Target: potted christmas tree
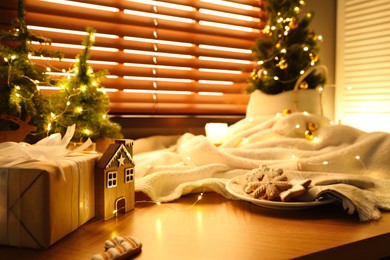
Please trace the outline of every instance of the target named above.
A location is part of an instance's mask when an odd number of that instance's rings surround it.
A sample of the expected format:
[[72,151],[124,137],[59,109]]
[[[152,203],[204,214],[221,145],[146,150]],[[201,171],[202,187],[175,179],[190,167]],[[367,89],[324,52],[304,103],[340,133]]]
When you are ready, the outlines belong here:
[[108,144],[113,139],[122,137],[120,125],[110,121],[108,116],[109,98],[101,85],[101,80],[106,77],[107,71],[103,70],[94,72],[92,67],[87,64],[90,55],[90,51],[95,39],[94,32],[96,31],[92,28],[87,28],[87,35],[83,42],[84,48],[82,52],[76,57],[77,61],[69,72],[75,76],[64,79],[58,82],[60,93],[56,95],[51,96],[50,101],[52,109],[51,125],[51,132],[65,133],[68,126],[76,124],[76,128],[72,142],[83,142],[90,138],[96,145],[97,150],[103,152]]
[[32,46],[32,42],[36,42],[42,44],[50,44],[49,40],[31,33],[28,29],[25,20],[23,0],[18,0],[18,16],[13,23],[12,28],[8,31],[3,30],[0,34],[0,55],[2,58],[0,61],[0,142],[9,141],[34,143],[46,135],[47,120],[49,115],[49,107],[47,99],[39,92],[39,85],[50,85],[50,79],[44,71],[29,58],[33,56],[39,56],[60,58],[62,53],[56,52],[52,52]]
[[[264,37],[259,37],[253,49],[255,56],[256,66],[250,76],[247,91],[252,94],[248,106],[247,115],[251,116],[256,115],[274,114],[280,112],[284,109],[297,110],[313,110],[307,112],[318,112],[319,102],[320,102],[318,93],[315,89],[325,83],[326,73],[326,67],[318,65],[318,43],[322,37],[317,35],[313,31],[309,30],[309,25],[313,17],[313,13],[302,14],[302,6],[305,2],[301,0],[267,0],[266,4],[266,8],[268,15],[268,23],[263,31]],[[304,97],[302,101],[296,100],[300,96]],[[300,93],[296,90],[305,90],[305,93]],[[324,71],[318,71],[319,67]],[[314,104],[314,108],[310,107]]]

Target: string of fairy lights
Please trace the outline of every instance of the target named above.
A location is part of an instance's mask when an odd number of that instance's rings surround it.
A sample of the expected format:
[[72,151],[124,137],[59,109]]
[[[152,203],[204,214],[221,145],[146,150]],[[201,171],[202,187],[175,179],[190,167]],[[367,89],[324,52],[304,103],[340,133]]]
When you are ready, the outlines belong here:
[[[286,57],[289,51],[286,45],[286,40],[292,30],[296,29],[298,26],[297,18],[293,17],[283,17],[284,13],[278,12],[277,14],[276,23],[266,25],[262,32],[265,36],[271,37],[276,34],[278,39],[275,45],[273,54],[268,58],[257,60],[257,67],[254,68],[250,75],[251,79],[255,81],[260,78],[267,78],[267,80],[273,80],[282,84],[294,82],[310,68],[316,66],[319,60],[316,50],[312,48],[312,46],[302,43],[300,47],[308,56],[311,62],[306,67],[300,68],[299,75],[292,75],[291,78],[283,79],[281,78],[270,69],[266,69],[266,64],[270,64],[276,62],[276,67],[283,71],[290,67]],[[314,42],[314,46],[318,42],[324,41],[322,35],[317,35],[313,33],[310,36]],[[299,14],[302,8],[305,4],[304,0],[299,1],[299,6],[295,6],[294,9],[295,14]],[[306,89],[309,87],[307,81],[302,81],[299,85],[299,89]],[[305,15],[309,19],[313,16],[310,12]]]

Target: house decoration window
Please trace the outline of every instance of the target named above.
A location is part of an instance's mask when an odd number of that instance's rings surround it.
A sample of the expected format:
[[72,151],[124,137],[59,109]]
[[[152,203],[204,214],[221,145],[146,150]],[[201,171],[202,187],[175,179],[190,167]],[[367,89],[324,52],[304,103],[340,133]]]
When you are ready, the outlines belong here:
[[[95,70],[107,69],[110,75],[101,83],[110,98],[110,114],[206,115],[244,115],[249,96],[242,92],[246,86],[249,75],[253,68],[253,55],[251,50],[257,37],[261,36],[266,21],[265,0],[232,0],[228,1],[210,0],[183,1],[171,0],[150,1],[146,0],[101,0],[97,1],[77,0],[68,1],[62,0],[25,0],[26,20],[29,30],[51,40],[53,44],[48,48],[64,52],[64,58],[60,61],[43,59],[39,57],[31,57],[35,62],[50,69],[47,73],[54,77],[73,76],[61,74],[62,69],[68,69],[75,61],[74,57],[79,53],[80,43],[85,36],[86,25],[95,29],[96,44],[91,50],[91,57],[89,61]],[[5,8],[0,3],[0,10],[4,16],[11,17],[14,12],[9,7]],[[52,85],[40,90],[46,95],[57,91]]]
[[125,183],[128,183],[133,182],[134,178],[134,168],[126,168],[124,172]]
[[117,172],[115,171],[109,171],[111,172],[107,172],[107,188],[112,188],[117,186]]

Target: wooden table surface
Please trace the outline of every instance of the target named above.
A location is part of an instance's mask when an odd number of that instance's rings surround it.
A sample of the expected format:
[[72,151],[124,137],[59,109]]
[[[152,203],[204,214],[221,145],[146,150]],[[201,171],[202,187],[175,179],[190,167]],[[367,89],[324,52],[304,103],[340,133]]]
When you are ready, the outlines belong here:
[[383,212],[380,220],[367,223],[359,222],[357,215],[347,215],[339,204],[325,205],[303,210],[278,210],[263,208],[244,201],[228,200],[215,193],[205,193],[202,199],[195,204],[198,194],[185,196],[176,201],[159,205],[148,202],[136,202],[136,208],[125,215],[106,221],[93,219],[46,250],[20,248],[0,246],[0,259],[89,259],[95,254],[103,251],[104,240],[119,235],[123,236],[130,235],[138,237],[143,243],[142,252],[134,257],[137,259],[252,259],[289,259],[293,258],[326,259],[333,257],[348,259],[377,259],[390,255],[390,212]]

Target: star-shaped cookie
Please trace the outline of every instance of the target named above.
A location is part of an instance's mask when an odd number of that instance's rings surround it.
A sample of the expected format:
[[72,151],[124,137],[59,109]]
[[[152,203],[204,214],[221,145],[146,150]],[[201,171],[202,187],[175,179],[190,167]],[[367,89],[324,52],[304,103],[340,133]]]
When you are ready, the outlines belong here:
[[246,193],[251,193],[254,198],[257,198],[271,200],[275,200],[280,198],[279,196],[281,192],[285,191],[293,187],[293,185],[287,181],[287,177],[282,174],[277,176],[268,174],[264,174],[263,178],[258,181],[253,181],[248,183],[245,189]]

